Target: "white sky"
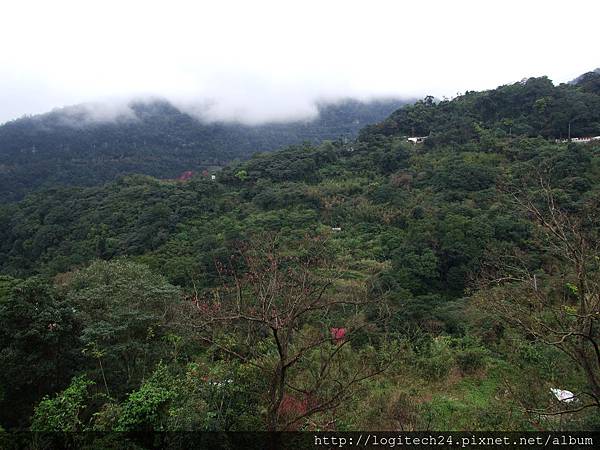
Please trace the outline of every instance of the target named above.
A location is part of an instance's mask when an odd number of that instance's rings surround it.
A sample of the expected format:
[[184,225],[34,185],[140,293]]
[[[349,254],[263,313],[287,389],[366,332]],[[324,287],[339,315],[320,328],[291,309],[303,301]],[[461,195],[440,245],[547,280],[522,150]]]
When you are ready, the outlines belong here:
[[556,82],[565,82],[600,65],[600,1],[481,0],[477,1],[384,0],[212,1],[152,0],[136,1],[0,0],[0,122],[70,104],[93,101],[123,101],[132,97],[162,96],[189,108],[211,101],[213,118],[257,121],[305,116],[314,112],[313,100],[353,96],[364,98],[389,95],[453,97],[458,92],[491,88],[532,76],[547,75]]

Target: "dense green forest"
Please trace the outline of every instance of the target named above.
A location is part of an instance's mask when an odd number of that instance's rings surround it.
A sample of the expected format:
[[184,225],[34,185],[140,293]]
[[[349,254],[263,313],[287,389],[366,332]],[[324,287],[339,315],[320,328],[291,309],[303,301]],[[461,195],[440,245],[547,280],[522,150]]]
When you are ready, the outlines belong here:
[[[0,205],[0,423],[3,428],[49,431],[163,430],[600,430],[600,238],[600,141],[564,142],[570,126],[572,137],[600,136],[600,75],[589,73],[573,84],[554,85],[546,78],[533,78],[485,92],[470,92],[446,102],[428,98],[397,110],[377,125],[364,127],[356,141],[340,139],[297,145],[224,166],[214,180],[199,175],[183,182],[132,174],[98,186],[51,187],[31,193],[22,201]],[[570,390],[576,398],[561,402],[550,389]],[[422,144],[407,143],[406,135],[429,136]]]
[[583,136],[594,136],[599,134],[600,120],[598,115],[600,87],[600,72],[590,72],[578,78],[575,84],[565,84],[555,87],[550,79],[544,77],[527,79],[520,83],[503,86],[487,92],[468,92],[458,98],[434,103],[433,97],[428,97],[409,108],[399,109],[381,123],[366,127],[365,133],[382,134],[388,136],[400,133],[422,136],[431,136],[430,144],[464,144],[478,137],[481,127],[505,135],[522,135],[532,137],[540,136],[555,139]]
[[255,152],[274,150],[285,146],[304,142],[319,143],[324,139],[353,138],[364,125],[379,122],[405,102],[397,99],[363,102],[349,99],[334,103],[322,103],[318,105],[318,116],[312,120],[262,124],[254,126],[227,122],[202,122],[165,101],[132,102],[120,116],[115,110],[113,118],[106,118],[93,111],[99,107],[82,105],[56,110],[47,114],[19,119],[0,126],[0,201],[17,200],[38,187],[62,185],[98,185],[126,174],[144,174],[164,179],[177,177],[184,171],[201,172],[205,170],[214,171],[234,159],[245,159]]

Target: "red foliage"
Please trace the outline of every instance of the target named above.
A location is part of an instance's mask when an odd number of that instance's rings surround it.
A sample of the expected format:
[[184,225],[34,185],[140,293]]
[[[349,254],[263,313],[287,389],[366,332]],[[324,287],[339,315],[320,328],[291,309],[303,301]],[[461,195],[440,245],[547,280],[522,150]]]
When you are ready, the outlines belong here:
[[330,331],[332,339],[337,343],[340,343],[344,341],[346,333],[346,328],[342,328],[332,327]]
[[[303,422],[300,418],[312,408],[316,406],[316,399],[309,394],[305,394],[301,399],[285,393],[279,408],[279,416],[283,423],[289,422],[287,429],[289,431],[298,430]],[[300,419],[297,422],[296,419]]]
[[182,173],[178,178],[179,181],[186,181],[193,177],[193,173],[194,175],[193,171],[186,171]]
[[284,394],[280,407],[279,411],[280,415],[291,418],[300,416],[304,414],[308,411],[308,401],[306,398],[302,400],[288,394]]

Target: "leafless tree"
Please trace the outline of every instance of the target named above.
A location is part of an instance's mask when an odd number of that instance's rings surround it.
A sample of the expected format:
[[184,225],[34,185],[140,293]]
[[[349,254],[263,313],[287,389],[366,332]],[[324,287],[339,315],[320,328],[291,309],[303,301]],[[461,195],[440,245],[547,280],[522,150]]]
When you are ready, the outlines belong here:
[[[382,373],[389,364],[375,355],[371,358],[363,358],[357,366],[349,364],[346,359],[356,337],[367,332],[378,334],[375,326],[364,318],[364,310],[377,308],[379,302],[369,299],[364,283],[343,280],[343,272],[327,256],[321,238],[307,238],[298,246],[303,253],[300,257],[280,248],[278,236],[263,235],[246,244],[240,244],[228,264],[218,264],[217,268],[221,276],[221,287],[194,295],[189,322],[198,332],[199,338],[223,352],[259,369],[268,383],[266,427],[270,430],[289,429],[319,413],[334,410],[350,397],[362,381]],[[238,334],[234,343],[220,339],[224,332]],[[342,328],[343,332],[332,335],[332,327]],[[334,322],[343,317],[344,323]],[[264,342],[269,348],[265,353]]]
[[539,411],[534,412],[549,414],[561,414],[578,411],[590,407],[600,407],[600,337],[597,324],[600,319],[600,271],[599,210],[597,200],[591,200],[577,207],[568,209],[559,205],[557,190],[553,190],[543,176],[538,176],[535,188],[507,188],[506,192],[509,196],[514,207],[532,220],[535,226],[533,242],[543,255],[541,264],[536,265],[527,260],[527,252],[516,252],[510,255],[496,255],[497,260],[487,266],[481,279],[484,285],[480,295],[483,305],[490,307],[493,312],[534,339],[559,350],[575,364],[585,375],[590,390],[576,393],[581,402],[574,408],[561,409],[557,412]]

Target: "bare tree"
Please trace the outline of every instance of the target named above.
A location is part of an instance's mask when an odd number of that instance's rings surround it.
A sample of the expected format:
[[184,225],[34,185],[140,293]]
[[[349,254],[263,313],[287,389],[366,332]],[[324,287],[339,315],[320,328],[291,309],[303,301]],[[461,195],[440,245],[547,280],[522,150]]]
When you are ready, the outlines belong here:
[[[600,315],[600,250],[598,215],[600,211],[596,200],[568,209],[559,205],[557,191],[553,190],[543,176],[538,176],[536,189],[506,189],[513,205],[531,219],[535,224],[534,241],[543,257],[541,263],[535,264],[528,260],[526,251],[500,257],[486,268],[482,277],[486,289],[481,291],[482,302],[503,319],[536,340],[559,350],[585,373],[589,390],[577,393],[578,398],[588,400],[571,409],[563,409],[549,414],[574,412],[591,407],[600,407],[600,336],[598,330]],[[489,290],[491,284],[498,287]]]
[[[193,296],[190,322],[201,339],[225,353],[257,368],[263,373],[268,385],[267,399],[268,407],[266,421],[268,430],[288,429],[318,413],[333,410],[349,398],[362,381],[380,374],[389,364],[376,357],[362,359],[357,368],[347,363],[348,352],[354,339],[367,331],[377,334],[374,325],[364,319],[364,309],[377,307],[378,302],[369,299],[364,284],[353,282],[340,282],[342,273],[325,254],[323,242],[318,238],[306,238],[300,245],[304,256],[294,256],[279,248],[278,236],[268,235],[256,238],[248,244],[240,244],[227,265],[217,264],[223,286]],[[237,333],[238,339],[233,343],[219,339],[225,333]],[[267,352],[261,342],[269,346]]]

